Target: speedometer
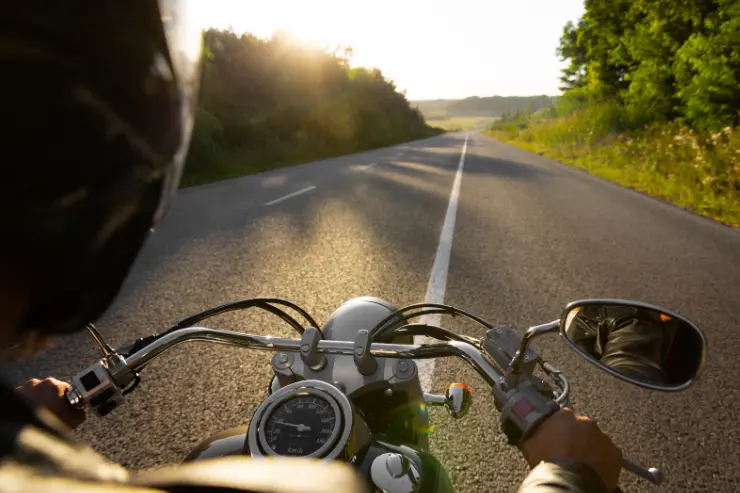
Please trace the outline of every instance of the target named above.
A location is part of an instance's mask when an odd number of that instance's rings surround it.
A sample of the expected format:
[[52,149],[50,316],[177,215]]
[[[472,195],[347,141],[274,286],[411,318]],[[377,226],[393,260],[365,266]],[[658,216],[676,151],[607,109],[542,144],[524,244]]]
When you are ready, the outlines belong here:
[[277,455],[286,456],[321,456],[322,451],[331,447],[334,443],[339,430],[337,419],[339,412],[337,405],[321,396],[307,392],[292,396],[276,405],[268,416],[264,430],[265,440],[268,448]]
[[332,385],[316,380],[306,380],[290,384],[272,393],[256,410],[249,427],[246,448],[252,456],[296,456],[332,460],[345,456],[354,428],[354,414],[349,398]]

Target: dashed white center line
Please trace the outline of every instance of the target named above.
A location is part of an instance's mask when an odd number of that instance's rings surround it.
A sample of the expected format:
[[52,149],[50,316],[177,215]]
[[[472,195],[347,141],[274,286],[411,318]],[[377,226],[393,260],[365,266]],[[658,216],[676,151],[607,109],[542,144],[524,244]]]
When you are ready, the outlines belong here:
[[265,203],[264,206],[271,206],[296,196],[310,191],[316,188],[316,186],[310,186],[305,188],[289,194],[274,200]]
[[[457,170],[453,183],[448,206],[437,250],[428,285],[425,302],[442,304],[444,300],[449,263],[451,252],[462,177],[468,139],[466,135]],[[430,392],[436,362],[433,358],[432,359],[416,360],[422,389],[426,392]],[[421,316],[420,323],[439,326],[442,315],[435,314]],[[433,342],[434,340],[424,336],[415,336],[413,341],[417,344]]]
[[376,162],[371,163],[371,164],[360,167],[362,170],[370,168],[378,164],[377,162]]

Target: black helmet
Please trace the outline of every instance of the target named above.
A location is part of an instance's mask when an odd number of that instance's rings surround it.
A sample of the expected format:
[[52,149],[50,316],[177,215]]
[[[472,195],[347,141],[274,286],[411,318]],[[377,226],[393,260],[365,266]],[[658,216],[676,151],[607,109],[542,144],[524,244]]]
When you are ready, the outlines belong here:
[[4,233],[0,242],[0,269],[15,268],[31,286],[31,303],[21,330],[56,333],[77,330],[101,315],[112,301],[153,224],[161,216],[177,188],[189,142],[197,94],[202,36],[188,0],[36,0],[4,4],[0,18],[0,113],[3,123],[0,140],[0,227]]

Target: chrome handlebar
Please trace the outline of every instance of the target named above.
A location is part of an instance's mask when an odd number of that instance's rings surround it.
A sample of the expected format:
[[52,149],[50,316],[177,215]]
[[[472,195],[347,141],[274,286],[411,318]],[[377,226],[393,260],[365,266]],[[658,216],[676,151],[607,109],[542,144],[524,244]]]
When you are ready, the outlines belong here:
[[[111,353],[73,379],[72,384],[66,395],[68,403],[75,408],[83,408],[86,404],[92,406],[97,414],[101,414],[90,401],[104,393],[110,401],[110,390],[117,395],[115,400],[120,404],[122,389],[127,387],[138,372],[153,360],[169,349],[184,342],[199,341],[233,345],[251,349],[278,352],[301,352],[301,339],[262,336],[200,327],[191,327],[174,330],[159,337],[125,359],[116,353]],[[369,348],[370,355],[381,358],[426,359],[456,356],[468,362],[491,387],[501,381],[505,370],[485,355],[485,351],[472,343],[456,341],[445,341],[431,344],[406,344],[372,343]],[[353,356],[356,349],[354,341],[320,340],[315,350],[320,354]],[[562,393],[555,400],[562,406],[569,394],[567,381],[560,372],[554,371],[550,375],[560,381]],[[547,371],[555,369],[548,365],[542,367]],[[89,374],[94,375],[84,379]]]
[[[228,331],[197,327],[192,327],[175,330],[159,338],[126,359],[127,366],[132,372],[137,372],[168,349],[187,341],[201,341],[233,345],[252,349],[279,352],[300,352],[301,339],[253,335]],[[370,354],[376,357],[410,359],[425,359],[454,356],[458,356],[470,363],[487,382],[493,385],[502,375],[488,359],[483,355],[482,350],[471,344],[457,341],[450,341],[431,344],[403,344],[373,343],[370,347]],[[354,352],[354,341],[320,340],[315,350],[323,354],[352,356]]]
[[[109,352],[100,360],[73,378],[65,397],[69,406],[78,409],[89,407],[100,416],[104,416],[121,403],[124,394],[132,388],[131,383],[138,380],[137,372],[170,348],[188,341],[200,341],[233,345],[251,349],[278,352],[301,352],[301,340],[297,339],[255,335],[197,327],[191,327],[174,330],[161,336],[126,358],[115,352]],[[505,392],[516,374],[516,369],[525,360],[524,351],[520,348],[508,368],[501,368],[479,345],[458,341],[446,341],[430,344],[405,344],[371,343],[368,350],[372,356],[381,358],[426,359],[455,356],[461,358],[471,365],[492,388]],[[319,340],[315,349],[322,354],[351,356],[355,355],[356,346],[353,341]],[[570,389],[566,377],[549,363],[540,360],[540,366],[552,379],[557,380],[560,393],[554,395],[554,401],[561,407],[567,405]],[[656,469],[648,469],[624,459],[625,468],[657,484],[662,483],[662,473]],[[558,326],[557,321],[531,328],[522,341],[522,348],[526,348],[526,341],[539,333],[551,332]]]

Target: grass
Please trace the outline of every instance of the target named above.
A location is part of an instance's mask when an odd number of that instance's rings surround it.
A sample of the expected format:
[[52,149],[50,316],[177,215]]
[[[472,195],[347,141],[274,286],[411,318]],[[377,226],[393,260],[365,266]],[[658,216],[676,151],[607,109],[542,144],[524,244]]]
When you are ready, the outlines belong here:
[[519,125],[501,124],[483,132],[484,134],[556,160],[645,193],[662,199],[734,227],[740,227],[740,129],[727,128],[714,134],[701,135],[678,123],[649,126],[636,131],[613,132],[615,113],[613,108],[588,108],[564,117],[547,119],[531,124],[526,123]]
[[473,130],[490,127],[493,123],[497,121],[498,117],[448,117],[444,115],[433,115],[426,118],[426,122],[431,126],[441,128],[447,131],[454,131]]
[[228,151],[215,146],[209,149],[207,153],[190,153],[181,182],[181,188],[185,188],[262,172],[328,158],[370,150],[433,136],[444,132],[444,129],[430,128],[425,132],[405,138],[400,137],[386,140],[378,145],[355,145],[344,148],[302,149],[288,146],[284,146],[270,151],[264,150],[260,151],[238,150]]

